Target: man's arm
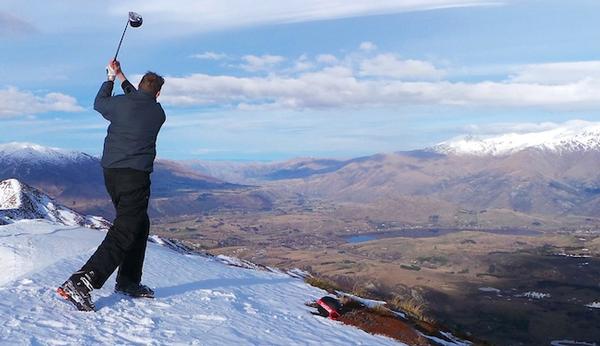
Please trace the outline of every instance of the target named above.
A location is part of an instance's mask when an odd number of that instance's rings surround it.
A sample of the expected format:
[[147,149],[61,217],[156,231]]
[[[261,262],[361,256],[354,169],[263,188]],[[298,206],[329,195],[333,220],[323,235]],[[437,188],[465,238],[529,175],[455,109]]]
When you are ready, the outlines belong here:
[[136,90],[136,88],[126,79],[125,78],[122,82],[121,86],[125,94],[128,94]]
[[122,82],[121,86],[125,94],[128,94],[136,90],[136,89],[127,79],[122,70],[119,62],[118,61],[114,61],[115,73],[117,78]]
[[127,81],[121,69],[120,64],[117,60],[111,59],[108,64],[107,69],[107,81],[103,83],[99,90],[95,99],[94,105],[94,109],[102,114],[104,118],[110,121],[113,115],[112,112],[113,105],[112,98],[112,91],[113,91],[115,76],[122,80]]
[[110,121],[112,114],[111,115],[112,109],[111,98],[114,82],[109,80],[103,83],[100,88],[96,96],[94,103],[94,109],[100,113],[106,119]]

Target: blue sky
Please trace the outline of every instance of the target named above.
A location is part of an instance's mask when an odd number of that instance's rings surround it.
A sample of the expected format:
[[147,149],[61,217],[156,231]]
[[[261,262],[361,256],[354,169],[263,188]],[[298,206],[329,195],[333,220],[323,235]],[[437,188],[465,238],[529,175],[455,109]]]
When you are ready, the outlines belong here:
[[475,0],[369,1],[263,1],[249,6],[247,1],[160,1],[156,0],[116,1],[63,1],[43,2],[3,0],[0,10],[0,76],[0,142],[22,141],[100,154],[107,124],[92,108],[93,98],[105,76],[104,67],[116,48],[129,9],[136,10],[144,16],[144,26],[129,30],[119,57],[126,73],[134,82],[148,69],[164,74],[167,81],[160,99],[169,117],[159,137],[158,150],[160,157],[175,159],[246,160],[280,160],[299,156],[344,157],[422,148],[462,134],[484,135],[549,128],[576,119],[600,122],[600,25],[595,14],[600,13],[599,1],[479,1]]

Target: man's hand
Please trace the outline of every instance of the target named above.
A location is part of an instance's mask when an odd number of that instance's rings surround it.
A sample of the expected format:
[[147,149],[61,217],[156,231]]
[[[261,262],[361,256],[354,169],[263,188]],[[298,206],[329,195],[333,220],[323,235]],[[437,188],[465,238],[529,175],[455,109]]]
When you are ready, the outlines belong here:
[[106,68],[107,76],[108,81],[114,81],[116,76],[116,71],[114,63],[114,59],[110,61]]
[[111,59],[108,64],[107,69],[108,78],[109,80],[114,81],[115,77],[118,78],[122,81],[126,80],[126,78],[121,69],[121,66],[119,61],[114,59]]
[[121,66],[119,61],[113,59],[112,62],[113,65],[116,73],[116,77],[122,82],[127,79],[122,71]]

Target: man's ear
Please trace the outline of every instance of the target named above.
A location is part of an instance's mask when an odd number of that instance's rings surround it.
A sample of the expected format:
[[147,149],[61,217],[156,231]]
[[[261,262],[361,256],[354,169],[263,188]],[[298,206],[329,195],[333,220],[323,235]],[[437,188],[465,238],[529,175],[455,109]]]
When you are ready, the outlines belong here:
[[156,94],[155,98],[158,98],[160,96],[160,92],[159,90]]

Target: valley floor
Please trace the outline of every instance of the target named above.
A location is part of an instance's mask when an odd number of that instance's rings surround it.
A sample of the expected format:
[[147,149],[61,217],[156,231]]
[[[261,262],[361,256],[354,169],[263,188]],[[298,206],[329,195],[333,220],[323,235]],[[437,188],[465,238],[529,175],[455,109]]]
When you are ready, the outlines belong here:
[[[431,231],[425,228],[395,229],[389,219],[384,222],[340,214],[340,209],[333,211],[297,211],[281,210],[269,213],[222,212],[153,224],[154,232],[167,237],[175,237],[212,253],[239,257],[260,264],[282,268],[299,267],[333,282],[343,289],[376,299],[392,300],[396,297],[423,307],[425,314],[456,332],[461,332],[498,345],[531,344],[539,345],[565,339],[589,342],[600,340],[600,311],[594,303],[600,301],[600,232],[596,223],[593,227],[574,227],[566,230],[517,226],[512,229],[470,229],[448,233]],[[393,233],[393,237],[373,237]],[[435,235],[417,236],[418,232]]]

